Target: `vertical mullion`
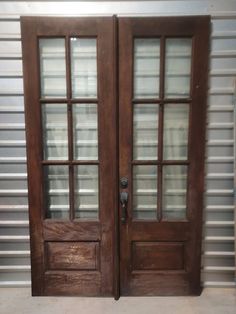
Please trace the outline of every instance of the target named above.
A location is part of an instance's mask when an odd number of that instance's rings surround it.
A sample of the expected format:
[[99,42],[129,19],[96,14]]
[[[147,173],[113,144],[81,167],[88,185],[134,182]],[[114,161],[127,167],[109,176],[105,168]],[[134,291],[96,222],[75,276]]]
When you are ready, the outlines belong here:
[[67,107],[68,129],[68,148],[69,170],[69,188],[70,210],[70,219],[73,220],[74,218],[74,167],[72,163],[73,157],[73,126],[72,101],[71,103],[72,96],[71,75],[71,65],[70,44],[70,37],[66,35],[66,71],[67,93]]
[[160,42],[160,96],[159,113],[158,142],[158,159],[159,163],[158,170],[158,202],[157,217],[159,221],[162,219],[162,175],[163,147],[163,128],[164,106],[164,91],[165,69],[165,38],[166,37],[162,36]]
[[160,42],[160,97],[161,103],[164,99],[164,82],[165,62],[165,38],[166,37],[162,36]]

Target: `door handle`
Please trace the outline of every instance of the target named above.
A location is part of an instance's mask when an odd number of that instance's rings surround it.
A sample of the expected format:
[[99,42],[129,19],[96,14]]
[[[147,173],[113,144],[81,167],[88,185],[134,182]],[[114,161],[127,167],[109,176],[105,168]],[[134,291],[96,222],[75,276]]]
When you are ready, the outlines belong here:
[[126,223],[127,216],[127,212],[128,196],[128,192],[123,191],[123,192],[120,193],[120,201],[122,209],[121,217],[121,221],[122,223]]

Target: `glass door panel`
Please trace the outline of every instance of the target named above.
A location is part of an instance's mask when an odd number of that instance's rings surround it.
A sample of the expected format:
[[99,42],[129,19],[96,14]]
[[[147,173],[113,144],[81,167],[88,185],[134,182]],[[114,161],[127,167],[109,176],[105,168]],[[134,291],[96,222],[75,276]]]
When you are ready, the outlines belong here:
[[187,199],[187,175],[188,167],[184,165],[169,165],[163,167],[163,203],[162,218],[165,220],[181,220],[186,219]]
[[98,195],[98,166],[88,165],[80,165],[75,167],[75,218],[98,219],[99,208]]
[[136,160],[157,160],[158,146],[158,105],[154,104],[134,104],[133,123],[133,158]]
[[[133,168],[133,219],[148,219],[181,220],[186,218],[187,173],[188,169],[186,164],[188,157],[189,112],[190,102],[181,103],[181,99],[190,97],[192,38],[162,38],[162,40],[154,38],[134,38],[133,60],[134,66],[133,78],[134,82],[133,91],[134,97],[138,100],[133,101],[133,159],[136,164]],[[183,162],[182,166],[171,165],[171,161]],[[176,98],[176,103],[168,103],[168,98]],[[144,172],[154,169],[151,174],[145,176]],[[160,69],[160,58],[166,64]],[[162,197],[158,201],[157,186]],[[148,166],[148,163],[156,161],[156,165]],[[183,172],[183,180],[177,179]],[[169,166],[165,166],[165,161],[169,161]],[[159,94],[159,84],[162,88]],[[176,177],[175,172],[181,173]],[[153,99],[160,96],[159,100]],[[143,182],[141,177],[146,178]],[[143,164],[138,165],[139,161]],[[159,55],[162,50],[162,56]]]
[[189,104],[166,104],[164,108],[164,123],[163,146],[163,156],[164,160],[188,160],[188,138],[189,116]]
[[[45,204],[46,218],[59,219],[98,219],[99,213],[98,165],[79,165],[73,165],[77,161],[91,160],[98,161],[98,124],[97,103],[80,103],[78,99],[78,103],[71,102],[73,98],[97,98],[97,40],[94,38],[77,38],[71,37],[69,43],[68,51],[71,51],[71,59],[67,58],[67,71],[71,68],[71,77],[69,82],[66,82],[66,68],[65,39],[61,38],[57,38],[39,39],[39,45],[41,88],[41,97],[46,98],[50,97],[51,100],[49,104],[42,100],[41,106],[42,128],[43,133],[44,183]],[[66,97],[66,103],[56,103],[57,97]],[[54,165],[47,165],[47,161],[52,161]],[[60,161],[65,161],[66,165],[59,165]],[[65,90],[68,84],[70,91]],[[74,191],[70,191],[73,187]]]
[[65,50],[65,40],[62,38],[40,38],[39,41],[39,48],[40,66],[41,88],[41,98],[57,98],[66,97],[66,73]]
[[133,219],[141,219],[148,220],[157,218],[157,166],[138,165],[133,167]]
[[44,159],[49,160],[68,160],[68,138],[67,115],[67,104],[41,104],[42,112],[43,146]]
[[69,219],[69,171],[68,166],[59,165],[61,166],[53,165],[44,166],[44,188],[45,202],[44,206],[46,210],[46,218],[61,219]]
[[165,98],[188,98],[190,95],[191,63],[192,43],[192,38],[166,38],[165,61]]
[[136,38],[134,41],[134,98],[157,98],[159,95],[159,79],[160,57],[160,40],[155,38]]
[[73,104],[73,124],[74,158],[77,160],[98,160],[98,136],[97,113],[97,104]]
[[92,38],[71,38],[71,68],[72,90],[72,98],[97,98],[97,44],[96,39]]

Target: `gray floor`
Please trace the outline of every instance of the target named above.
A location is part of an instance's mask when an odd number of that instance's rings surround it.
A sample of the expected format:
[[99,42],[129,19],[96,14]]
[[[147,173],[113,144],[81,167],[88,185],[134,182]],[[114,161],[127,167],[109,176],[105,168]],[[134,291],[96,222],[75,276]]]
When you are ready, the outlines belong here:
[[132,313],[139,314],[203,314],[236,314],[236,289],[221,289],[217,288],[213,289],[208,288],[203,290],[201,297],[152,297],[122,298],[118,301],[108,298],[87,298],[65,297],[31,297],[30,289],[26,288],[0,288],[0,314],[50,314],[71,314],[75,313],[84,314],[132,314]]

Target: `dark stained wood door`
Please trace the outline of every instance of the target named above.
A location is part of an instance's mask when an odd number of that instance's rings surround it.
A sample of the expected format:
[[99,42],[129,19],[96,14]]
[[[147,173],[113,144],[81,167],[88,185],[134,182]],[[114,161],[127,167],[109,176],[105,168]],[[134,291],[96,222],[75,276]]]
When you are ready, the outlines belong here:
[[117,188],[116,117],[116,79],[114,29],[114,21],[113,17],[93,18],[61,18],[23,17],[21,21],[24,68],[24,79],[29,197],[30,233],[31,237],[32,295],[73,295],[96,296],[112,296],[115,292],[116,273],[114,269],[115,262],[114,237],[114,219],[118,201]]
[[120,295],[194,295],[200,293],[201,232],[204,183],[204,160],[207,78],[209,43],[209,17],[163,17],[159,18],[119,18],[119,169],[121,181],[120,188],[122,203],[120,211]]
[[204,183],[204,157],[207,75],[209,40],[209,17],[118,18],[112,17],[81,18],[23,17],[21,21],[23,55],[29,199],[32,278],[32,295],[113,296],[117,298],[121,295],[177,295],[200,294],[201,225]]

